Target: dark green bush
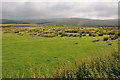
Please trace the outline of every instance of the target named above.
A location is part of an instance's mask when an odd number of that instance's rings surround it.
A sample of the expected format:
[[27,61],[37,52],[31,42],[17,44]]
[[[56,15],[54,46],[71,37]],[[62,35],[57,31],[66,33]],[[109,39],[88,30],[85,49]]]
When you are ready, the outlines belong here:
[[96,35],[94,34],[91,36],[96,37]]
[[108,43],[108,45],[112,45],[112,43]]
[[92,33],[89,33],[89,36],[92,36]]
[[64,32],[69,33],[77,33],[79,31],[75,30],[67,30]]
[[103,40],[103,41],[107,41],[109,38],[108,37],[104,37]]
[[98,36],[103,36],[103,33],[99,33],[101,34],[98,34]]
[[118,32],[118,36],[120,36],[120,32]]
[[82,36],[83,35],[78,36],[81,38]]
[[19,31],[15,31],[14,33],[19,33]]

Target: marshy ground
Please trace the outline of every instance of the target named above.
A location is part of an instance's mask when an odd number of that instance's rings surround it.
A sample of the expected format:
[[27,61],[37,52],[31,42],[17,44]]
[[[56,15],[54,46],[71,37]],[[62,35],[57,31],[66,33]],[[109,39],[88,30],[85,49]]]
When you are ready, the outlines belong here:
[[[62,73],[63,72],[67,73],[64,70],[59,69],[60,67],[65,66],[70,66],[71,64],[70,70],[77,64],[79,64],[83,62],[91,63],[93,63],[88,61],[96,58],[101,57],[100,59],[105,59],[105,56],[109,56],[113,53],[118,50],[118,39],[120,34],[118,32],[118,28],[116,27],[85,27],[65,26],[60,26],[32,27],[16,27],[14,26],[9,28],[7,27],[2,30],[3,36],[2,34],[3,45],[2,43],[3,51],[2,56],[3,60],[1,61],[3,61],[2,66],[3,64],[3,77],[8,78],[12,77],[13,78],[27,78],[39,76],[40,77],[52,77],[55,73],[59,78],[60,74],[56,73],[56,71]],[[91,72],[94,74],[97,72]],[[87,77],[91,77],[93,75],[91,75]],[[105,77],[101,74],[100,77],[102,76]],[[90,66],[89,69],[91,69]],[[67,71],[68,67],[66,70]]]

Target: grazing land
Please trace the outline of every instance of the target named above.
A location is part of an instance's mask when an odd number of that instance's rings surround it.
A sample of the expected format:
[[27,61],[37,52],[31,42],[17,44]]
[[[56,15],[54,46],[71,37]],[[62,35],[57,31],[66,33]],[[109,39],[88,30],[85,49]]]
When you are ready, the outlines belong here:
[[[23,26],[22,28],[23,24],[19,24],[19,28],[17,24],[10,25],[8,24],[4,24],[2,25],[3,27],[2,31],[3,35],[2,37],[3,43],[2,45],[3,49],[2,59],[3,71],[3,78],[33,78],[38,77],[36,78],[41,78],[48,77],[46,78],[61,77],[66,77],[66,78],[70,77],[70,76],[69,74],[68,76],[66,71],[70,72],[74,68],[76,72],[75,76],[71,76],[75,78],[77,74],[76,70],[83,69],[81,67],[78,69],[78,67],[74,67],[77,63],[77,65],[82,63],[85,62],[89,63],[89,65],[95,65],[98,63],[94,64],[90,64],[95,58],[95,61],[99,63],[100,61],[103,65],[102,61],[108,57],[112,56],[118,49],[118,40],[120,33],[118,33],[118,28],[116,27],[90,27],[62,26],[49,26],[35,25],[34,23],[34,27],[30,24],[24,24],[24,28]],[[109,77],[109,76],[97,75],[96,72],[91,70],[92,74],[96,74],[98,78],[99,77]],[[91,75],[89,76],[78,76],[81,77],[95,77],[95,75]],[[116,65],[115,69],[118,70],[118,67],[120,67],[120,65]],[[113,76],[110,75],[110,77],[119,77],[114,74],[113,75]],[[101,73],[101,75],[105,68],[101,68],[103,69]],[[70,66],[67,69],[66,66]],[[117,58],[118,61],[120,58]],[[101,57],[98,59],[96,58]],[[83,71],[84,70],[79,70],[81,71]],[[115,57],[110,58],[111,59]],[[88,68],[91,69],[91,67]],[[70,74],[73,75],[73,74],[74,73]]]

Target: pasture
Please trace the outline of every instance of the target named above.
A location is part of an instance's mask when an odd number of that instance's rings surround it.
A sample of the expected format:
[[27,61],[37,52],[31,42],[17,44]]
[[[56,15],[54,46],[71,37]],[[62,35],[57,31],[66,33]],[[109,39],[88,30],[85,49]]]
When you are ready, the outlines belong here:
[[3,28],[3,33],[2,38],[3,42],[2,47],[3,48],[2,57],[3,74],[2,76],[6,78],[29,78],[33,76],[33,73],[38,76],[38,72],[42,77],[44,76],[49,77],[53,77],[53,76],[58,68],[58,67],[67,63],[68,65],[70,64],[74,65],[76,61],[77,62],[85,61],[87,59],[92,59],[96,57],[106,56],[111,55],[114,51],[118,49],[118,37],[117,28],[109,27],[83,27],[71,27],[69,26],[65,27],[61,26],[63,27],[49,26],[51,27],[19,27]]

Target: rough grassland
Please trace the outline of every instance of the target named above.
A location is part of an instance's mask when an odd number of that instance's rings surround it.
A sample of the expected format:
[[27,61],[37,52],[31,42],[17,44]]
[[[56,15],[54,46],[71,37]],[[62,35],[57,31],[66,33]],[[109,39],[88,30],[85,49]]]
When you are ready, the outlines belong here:
[[[11,34],[3,34],[3,55],[2,53],[3,59],[3,77],[17,77],[19,76],[17,75],[22,74],[19,77],[26,77],[26,78],[30,77],[31,73],[29,72],[33,71],[37,73],[38,68],[40,68],[41,74],[42,75],[52,75],[57,68],[58,64],[58,63],[65,62],[69,62],[79,61],[79,63],[82,59],[89,58],[90,58],[103,55],[108,55],[113,52],[116,47],[117,49],[117,40],[112,41],[112,45],[108,45],[108,44],[106,41],[92,42],[92,40],[97,39],[101,39],[101,37],[81,37],[83,38],[75,37],[57,37],[51,38],[35,36],[20,36],[15,34],[9,33]],[[102,37],[104,37],[103,35]]]

